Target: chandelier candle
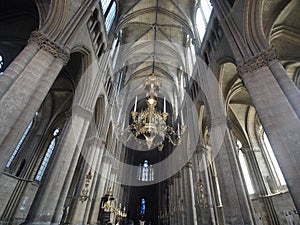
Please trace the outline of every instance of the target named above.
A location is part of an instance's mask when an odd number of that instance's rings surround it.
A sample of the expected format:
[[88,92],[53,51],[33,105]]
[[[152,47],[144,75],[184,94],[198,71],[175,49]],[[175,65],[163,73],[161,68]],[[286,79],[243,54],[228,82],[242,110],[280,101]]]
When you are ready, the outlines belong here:
[[134,112],[136,112],[137,108],[137,97],[136,95],[135,99]]

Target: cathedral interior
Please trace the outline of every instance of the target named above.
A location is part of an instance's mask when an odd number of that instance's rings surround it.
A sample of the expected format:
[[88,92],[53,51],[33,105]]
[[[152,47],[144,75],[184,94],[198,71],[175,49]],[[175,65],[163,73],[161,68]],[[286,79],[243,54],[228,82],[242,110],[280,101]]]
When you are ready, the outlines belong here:
[[0,7],[0,225],[65,225],[227,225],[300,225],[300,195],[300,0],[21,0],[5,0]]

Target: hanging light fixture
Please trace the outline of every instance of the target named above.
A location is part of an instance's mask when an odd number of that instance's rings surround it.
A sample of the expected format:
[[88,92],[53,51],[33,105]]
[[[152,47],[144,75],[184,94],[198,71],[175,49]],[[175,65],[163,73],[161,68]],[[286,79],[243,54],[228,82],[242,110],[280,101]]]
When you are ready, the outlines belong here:
[[[158,100],[157,98],[161,85],[157,78],[155,74],[156,41],[157,22],[158,8],[158,1],[156,1],[156,15],[154,27],[154,50],[153,57],[152,72],[147,78],[144,83],[144,87],[146,94],[146,99],[147,108],[138,112],[137,109],[138,102],[137,101],[137,95],[135,99],[134,109],[131,113],[132,123],[124,130],[127,130],[119,133],[124,136],[128,136],[128,131],[130,136],[125,139],[129,140],[132,135],[137,138],[141,140],[145,140],[147,146],[149,150],[154,146],[158,146],[158,150],[162,151],[164,144],[163,144],[165,140],[168,140],[173,146],[177,146],[181,140],[181,136],[185,130],[185,126],[183,125],[183,121],[177,123],[177,127],[176,131],[172,126],[168,126],[167,122],[169,114],[167,112],[167,105],[166,98],[163,98],[163,112],[157,110],[156,108]],[[120,129],[120,125],[117,123],[117,129]]]

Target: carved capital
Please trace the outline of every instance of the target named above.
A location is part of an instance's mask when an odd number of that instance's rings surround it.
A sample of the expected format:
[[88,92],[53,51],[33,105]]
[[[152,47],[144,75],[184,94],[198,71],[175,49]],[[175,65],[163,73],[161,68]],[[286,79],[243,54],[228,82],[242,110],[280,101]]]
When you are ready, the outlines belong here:
[[261,53],[261,54],[249,59],[249,60],[245,62],[241,65],[239,65],[237,69],[239,74],[242,74],[251,73],[265,66],[269,66],[270,63],[275,60],[279,60],[279,57],[275,48],[273,47],[265,51]]
[[49,39],[42,33],[38,31],[33,31],[28,41],[29,44],[34,43],[38,44],[40,49],[42,49],[47,52],[51,54],[54,58],[58,58],[61,59],[65,66],[68,63],[70,56],[69,52],[68,52]]

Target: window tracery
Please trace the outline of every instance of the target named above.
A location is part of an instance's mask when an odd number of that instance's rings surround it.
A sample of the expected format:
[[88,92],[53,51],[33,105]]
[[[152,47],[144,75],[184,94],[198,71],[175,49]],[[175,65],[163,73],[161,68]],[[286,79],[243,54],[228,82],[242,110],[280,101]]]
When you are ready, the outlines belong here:
[[153,181],[154,179],[154,175],[153,166],[150,164],[149,164],[148,160],[144,160],[143,164],[141,164],[139,165],[138,176],[138,180],[141,181]]
[[6,166],[8,169],[11,165],[14,159],[20,150],[21,147],[28,134],[31,129],[33,124],[33,120],[31,120],[28,125],[22,136],[17,145],[14,151],[6,165]]
[[35,180],[40,181],[42,181],[41,180],[43,176],[50,159],[54,149],[55,149],[57,138],[59,134],[59,128],[57,128],[53,133],[53,137],[47,149],[46,154],[45,154],[42,162],[36,175]]
[[110,30],[114,21],[116,14],[116,2],[114,1],[105,19],[105,27],[108,34]]
[[206,30],[207,25],[212,11],[212,7],[209,0],[201,0],[199,4],[199,6],[196,12],[196,23],[198,31],[200,37],[200,41],[202,41],[204,37]]
[[111,0],[101,0],[101,3],[103,15],[105,15],[106,12],[111,2]]

